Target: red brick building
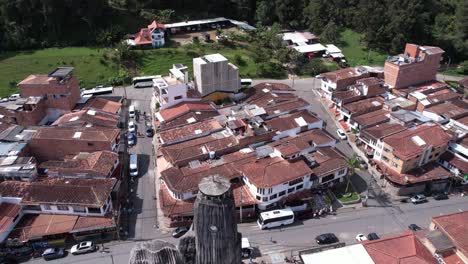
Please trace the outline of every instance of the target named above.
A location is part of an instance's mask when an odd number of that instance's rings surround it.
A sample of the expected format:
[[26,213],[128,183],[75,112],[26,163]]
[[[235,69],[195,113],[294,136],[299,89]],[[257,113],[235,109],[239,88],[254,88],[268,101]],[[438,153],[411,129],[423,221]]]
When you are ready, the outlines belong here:
[[404,54],[402,54],[390,58],[385,62],[384,71],[384,75],[385,83],[394,88],[404,88],[413,85],[423,83],[429,81],[434,80],[444,51],[438,47],[426,46],[421,46],[408,43],[406,45]]
[[54,108],[69,111],[73,109],[80,98],[80,90],[77,78],[72,75],[73,69],[72,67],[59,67],[47,75],[31,75],[29,76],[18,84],[20,91],[21,97],[39,96],[44,98],[46,106],[49,108]]
[[41,162],[49,160],[60,160],[69,155],[75,155],[81,152],[91,152],[107,150],[112,151],[116,150],[120,139],[120,129],[84,127],[79,128],[57,127],[42,127],[35,133],[28,145],[32,154]]
[[43,121],[47,115],[47,109],[45,101],[42,97],[29,97],[27,98],[20,98],[15,101],[11,101],[0,103],[0,114],[1,116],[0,121],[5,123],[16,124],[24,126],[37,125]]

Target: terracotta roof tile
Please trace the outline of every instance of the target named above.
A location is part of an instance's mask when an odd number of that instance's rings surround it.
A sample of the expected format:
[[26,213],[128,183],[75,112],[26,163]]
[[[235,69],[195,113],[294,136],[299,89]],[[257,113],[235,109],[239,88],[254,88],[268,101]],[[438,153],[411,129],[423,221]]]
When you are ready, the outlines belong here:
[[99,141],[112,142],[117,138],[120,133],[120,129],[85,127],[80,127],[76,128],[72,127],[42,127],[37,130],[37,132],[33,135],[32,140],[39,139],[49,139],[66,140],[81,141],[79,140],[88,141]]
[[270,82],[264,82],[262,83],[257,84],[251,88],[254,88],[252,89],[260,90],[263,92],[264,89],[275,92],[275,91],[286,92],[291,92],[296,91],[288,85],[287,84]]
[[22,241],[28,241],[28,240],[41,238],[45,236],[55,235],[60,234],[67,233],[73,230],[73,228],[79,216],[67,215],[61,215],[39,214],[38,215],[32,214],[24,215],[9,237],[15,239]]
[[114,228],[116,227],[116,223],[112,217],[84,217],[80,216],[77,220],[73,228],[72,233],[87,231],[103,229]]
[[29,204],[34,205],[43,203],[56,204],[78,205],[96,207],[100,207],[104,205],[115,185],[117,179],[73,179],[51,178],[47,178],[41,181],[31,182],[5,181],[0,183],[0,196],[7,197],[18,197],[22,198],[21,204]]
[[393,134],[406,130],[406,127],[396,123],[383,123],[385,124],[381,124],[361,130],[361,134],[365,134],[369,135],[375,139],[380,139]]
[[369,98],[349,103],[343,105],[342,108],[350,112],[351,114],[356,115],[363,114],[369,112],[378,110],[383,108],[384,99],[379,97],[372,97],[374,98]]
[[329,144],[336,141],[336,139],[324,130],[318,129],[314,129],[298,134],[294,137],[287,137],[275,142],[270,143],[269,146],[278,149],[282,155],[286,157],[300,152],[309,148],[313,146],[320,146],[324,144]]
[[347,162],[344,155],[340,154],[336,149],[329,147],[323,147],[321,148],[317,148],[316,151],[308,155],[317,163],[312,168],[313,173],[319,177],[323,177],[328,175],[332,172],[344,169],[348,167]]
[[366,250],[375,263],[390,264],[436,264],[438,263],[427,248],[418,240],[414,234],[409,231],[407,231],[400,235],[388,238],[382,238],[378,240],[368,241],[363,242],[363,245]]
[[268,115],[276,115],[282,113],[290,112],[294,110],[303,108],[309,106],[309,103],[301,98],[296,98],[282,102],[276,103],[269,105],[263,107]]
[[432,222],[445,234],[446,234],[459,251],[460,250],[465,256],[468,256],[468,210],[463,212],[459,212],[447,215],[437,216],[432,218]]
[[191,124],[188,124],[184,126],[176,128],[165,130],[160,132],[160,138],[163,143],[169,143],[176,142],[193,138],[198,137],[222,130],[223,128],[219,123],[219,122],[213,119],[210,119]]
[[84,127],[89,124],[95,127],[108,127],[113,128],[117,127],[117,123],[119,122],[119,115],[110,113],[99,110],[80,110],[80,111],[68,113],[63,115],[52,124],[52,126],[73,127]]
[[324,77],[332,81],[332,82],[336,82],[340,80],[357,77],[361,75],[361,73],[357,72],[355,68],[343,68],[345,69],[341,69],[333,71],[320,74],[320,76]]
[[203,101],[198,101],[196,102],[182,102],[173,106],[172,107],[161,110],[159,113],[164,120],[164,121],[168,121],[173,119],[181,115],[189,112],[200,111],[215,111],[216,109],[211,103]]
[[381,109],[375,111],[360,115],[356,117],[351,118],[362,127],[364,128],[375,125],[384,123],[390,121],[389,112],[389,111]]
[[436,180],[445,179],[452,177],[451,173],[441,167],[435,163],[430,163],[402,174],[396,172],[383,163],[384,162],[374,161],[377,165],[380,172],[382,172],[389,181],[402,185],[415,184],[415,183],[428,182]]
[[[97,151],[99,152],[87,153],[81,153],[71,158],[66,158],[62,161],[47,161],[40,164],[38,168],[48,169],[48,175],[67,176],[76,176],[85,178],[90,177],[110,177],[115,165],[119,160],[118,154],[110,151]],[[79,176],[84,174],[87,176]]]
[[105,99],[97,97],[92,97],[94,98],[89,99],[83,107],[83,109],[94,109],[99,110],[110,113],[117,114],[120,110],[122,106],[122,104],[120,103]]
[[321,120],[306,110],[301,111],[295,112],[287,115],[283,115],[272,119],[265,122],[266,126],[270,129],[280,131],[284,131],[296,128],[307,126],[308,124],[315,123]]
[[250,182],[258,188],[268,188],[310,175],[312,171],[303,160],[292,162],[290,162],[279,157],[273,158],[265,158],[257,160],[255,162],[246,164],[241,169]]
[[0,233],[2,233],[6,232],[8,227],[12,224],[14,219],[18,214],[21,210],[21,206],[18,204],[7,203],[5,202],[1,202],[0,205]]
[[423,110],[430,112],[443,116],[447,118],[457,118],[465,116],[468,116],[468,103],[464,101],[460,100],[455,100],[457,101],[448,101],[444,103],[435,105],[425,109]]
[[451,140],[451,136],[446,133],[440,126],[431,124],[421,125],[414,128],[403,131],[387,137],[383,139],[384,142],[392,147],[394,154],[398,156],[400,159],[407,160],[421,154],[426,147],[430,145],[435,148],[440,147],[447,144]]

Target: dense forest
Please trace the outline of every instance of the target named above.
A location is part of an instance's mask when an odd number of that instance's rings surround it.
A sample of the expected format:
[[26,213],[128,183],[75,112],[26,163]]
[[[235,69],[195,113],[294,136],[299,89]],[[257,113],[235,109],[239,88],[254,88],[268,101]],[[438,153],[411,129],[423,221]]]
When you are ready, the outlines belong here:
[[115,43],[127,33],[136,31],[138,27],[152,19],[157,19],[163,22],[222,16],[268,26],[278,22],[283,29],[307,29],[328,39],[335,39],[340,29],[349,28],[363,34],[363,41],[369,48],[392,53],[401,52],[404,42],[414,42],[424,44],[441,46],[454,61],[468,60],[468,1],[463,0],[288,0],[0,0],[0,50],[14,50],[58,46],[107,45]]

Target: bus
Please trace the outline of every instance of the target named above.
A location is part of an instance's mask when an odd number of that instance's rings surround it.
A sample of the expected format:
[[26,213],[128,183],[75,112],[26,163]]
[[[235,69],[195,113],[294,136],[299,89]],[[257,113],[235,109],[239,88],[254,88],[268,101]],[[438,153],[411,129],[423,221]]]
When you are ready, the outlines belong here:
[[252,85],[252,79],[241,79],[241,87],[244,88],[250,88]]
[[97,95],[113,93],[113,87],[111,87],[97,86],[97,87],[90,89],[84,90],[82,91],[82,95]]
[[259,226],[262,230],[265,229],[292,224],[295,220],[294,213],[291,208],[287,207],[288,208],[274,210],[261,213],[257,222]]
[[136,77],[132,79],[132,83],[135,89],[136,88],[140,88],[153,87],[154,85],[153,79],[156,79],[162,77],[158,75],[155,76],[146,76]]

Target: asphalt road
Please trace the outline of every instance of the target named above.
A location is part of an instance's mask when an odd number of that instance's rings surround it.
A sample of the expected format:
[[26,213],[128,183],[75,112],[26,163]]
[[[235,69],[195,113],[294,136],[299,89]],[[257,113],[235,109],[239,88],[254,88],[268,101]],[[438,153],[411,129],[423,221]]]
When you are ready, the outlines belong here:
[[[339,237],[340,241],[350,244],[355,243],[355,236],[359,233],[367,234],[374,231],[382,237],[396,234],[406,229],[408,225],[413,223],[423,227],[428,227],[432,217],[434,216],[468,210],[468,198],[455,195],[444,201],[435,201],[431,199],[427,203],[415,205],[411,204],[395,204],[383,199],[369,201],[370,207],[340,209],[337,214],[315,219],[309,219],[281,229],[265,230],[261,231],[255,223],[246,223],[238,225],[239,230],[263,256],[269,255],[281,260],[293,251],[309,248],[316,246],[314,239],[317,235],[328,232],[333,232]],[[135,225],[132,232],[133,238],[126,241],[114,241],[104,245],[106,250],[79,256],[69,256],[63,259],[54,260],[48,263],[84,263],[88,264],[100,263],[119,264],[128,263],[130,252],[136,241],[155,239],[163,239],[177,244],[177,239],[172,238],[169,234],[164,234],[155,227],[156,213],[154,195],[154,176],[152,170],[154,165],[151,152],[151,140],[147,138],[138,138],[138,144],[130,152],[148,156],[147,165],[141,164],[144,174],[140,176],[136,193],[135,205],[137,212],[135,216]],[[299,96],[311,103],[313,111],[327,122],[327,131],[335,136],[336,126],[319,102],[317,97],[311,88],[320,84],[312,79],[304,79],[293,82]],[[127,95],[141,112],[149,112],[150,89],[139,89],[127,88]],[[360,171],[359,177],[352,179],[357,188],[364,193],[373,178],[365,171]],[[336,147],[347,156],[354,154],[346,142],[342,141]],[[376,184],[372,190],[380,195],[380,190]],[[144,123],[139,122],[139,128],[143,133]],[[280,81],[292,86],[291,80]],[[123,94],[123,89],[116,89],[116,93]],[[34,262],[45,262],[42,260],[34,260]]]

